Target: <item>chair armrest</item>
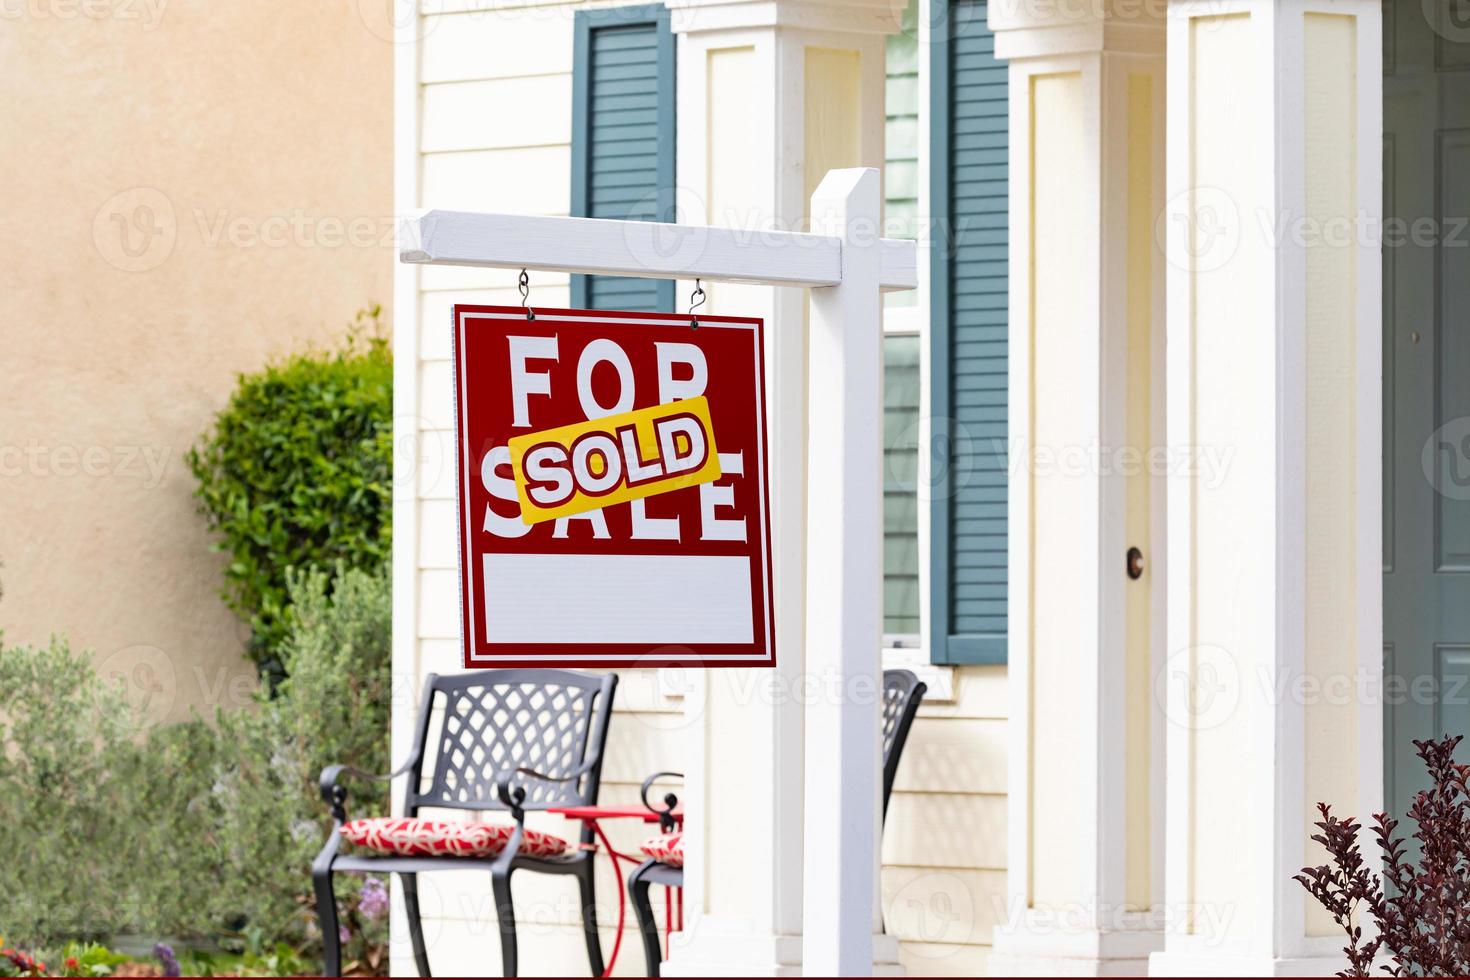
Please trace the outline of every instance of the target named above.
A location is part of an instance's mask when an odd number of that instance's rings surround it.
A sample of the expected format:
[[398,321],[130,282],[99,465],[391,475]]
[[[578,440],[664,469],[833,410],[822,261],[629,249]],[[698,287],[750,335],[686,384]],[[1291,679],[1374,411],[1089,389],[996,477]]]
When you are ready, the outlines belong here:
[[389,774],[373,774],[346,764],[334,764],[324,768],[319,779],[319,790],[322,799],[330,808],[334,820],[339,823],[346,822],[347,816],[345,806],[348,795],[348,791],[341,781],[345,776],[375,782],[388,782],[395,778],[408,772],[416,760],[411,759]]
[[523,822],[524,812],[522,807],[526,794],[525,785],[517,785],[512,790],[511,783],[518,776],[524,776],[547,782],[558,783],[574,782],[590,772],[600,763],[601,759],[590,759],[562,776],[551,776],[527,767],[519,767],[502,771],[496,774],[495,779],[497,794],[502,803],[507,806],[518,823]]
[[665,809],[661,810],[650,803],[648,797],[649,791],[657,780],[666,777],[684,779],[684,774],[677,772],[666,771],[653,774],[643,781],[640,791],[640,797],[645,807],[658,816],[661,832],[670,833],[674,828],[674,820],[672,816],[672,812],[678,804],[678,796],[672,792],[666,793],[663,798]]

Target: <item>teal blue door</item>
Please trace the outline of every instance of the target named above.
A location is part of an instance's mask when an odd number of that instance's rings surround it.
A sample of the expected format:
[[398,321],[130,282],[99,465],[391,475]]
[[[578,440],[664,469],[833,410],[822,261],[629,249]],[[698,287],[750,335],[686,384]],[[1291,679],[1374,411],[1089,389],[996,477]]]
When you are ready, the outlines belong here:
[[1384,395],[1384,585],[1386,806],[1400,818],[1425,779],[1410,740],[1470,732],[1470,232],[1465,228],[1470,211],[1470,0],[1385,0],[1385,64]]

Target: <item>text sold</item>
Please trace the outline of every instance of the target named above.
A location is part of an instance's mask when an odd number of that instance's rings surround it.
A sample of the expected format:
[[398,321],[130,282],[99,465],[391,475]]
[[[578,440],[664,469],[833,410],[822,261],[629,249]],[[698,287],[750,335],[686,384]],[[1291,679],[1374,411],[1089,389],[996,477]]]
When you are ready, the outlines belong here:
[[626,412],[510,438],[508,448],[523,521],[529,525],[715,481],[722,475],[706,398],[699,396],[635,411]]

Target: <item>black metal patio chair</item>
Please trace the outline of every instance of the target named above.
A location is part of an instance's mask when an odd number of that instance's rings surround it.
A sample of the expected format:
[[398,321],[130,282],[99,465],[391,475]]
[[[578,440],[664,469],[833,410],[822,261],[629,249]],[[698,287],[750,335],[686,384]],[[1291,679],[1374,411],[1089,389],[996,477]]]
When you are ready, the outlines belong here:
[[[338,976],[341,964],[333,876],[337,872],[397,873],[402,883],[414,961],[420,976],[431,976],[420,916],[417,873],[434,871],[489,871],[496,909],[505,977],[517,976],[517,943],[510,882],[516,870],[575,876],[579,884],[585,939],[592,976],[602,975],[604,968],[596,921],[592,829],[582,828],[578,846],[554,857],[535,857],[522,852],[525,812],[563,806],[596,804],[617,676],[548,669],[506,669],[426,677],[411,755],[400,768],[385,776],[370,775],[346,765],[327,766],[320,778],[321,795],[332,811],[333,828],[312,869],[327,976]],[[410,856],[340,853],[348,792],[341,780],[348,776],[383,782],[407,774],[401,817],[415,818],[421,808],[509,812],[515,826],[502,850],[494,856]],[[426,749],[430,746],[432,729],[432,768],[424,768]],[[435,725],[436,704],[441,713]]]
[[[667,838],[675,833],[675,822],[672,813],[679,803],[676,793],[666,791],[660,808],[649,801],[649,790],[662,778],[682,778],[682,773],[660,772],[649,777],[642,783],[641,794],[644,805],[658,815],[662,837],[653,839],[659,844],[644,851],[650,855],[628,878],[628,891],[634,906],[643,943],[649,976],[659,977],[662,957],[649,891],[653,883],[674,889],[683,885],[683,857],[681,836],[671,855]],[[927,688],[911,670],[884,670],[881,724],[883,767],[882,814],[885,821],[896,772],[914,720]]]

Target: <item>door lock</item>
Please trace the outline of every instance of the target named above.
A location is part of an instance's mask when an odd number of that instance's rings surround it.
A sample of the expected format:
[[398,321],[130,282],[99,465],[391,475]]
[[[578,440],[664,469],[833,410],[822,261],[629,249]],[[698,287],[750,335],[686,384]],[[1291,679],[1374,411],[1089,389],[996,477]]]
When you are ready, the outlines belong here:
[[1135,580],[1140,579],[1144,571],[1144,561],[1142,551],[1137,547],[1130,547],[1127,553],[1126,571],[1130,579]]

